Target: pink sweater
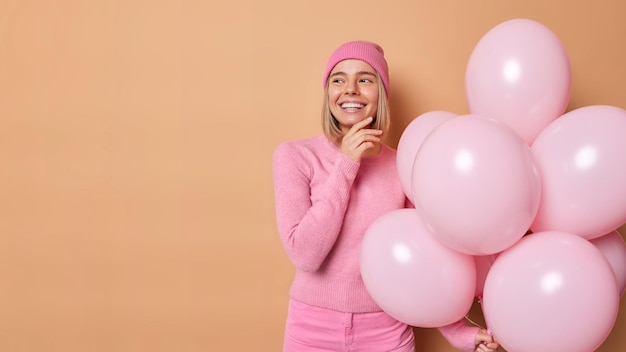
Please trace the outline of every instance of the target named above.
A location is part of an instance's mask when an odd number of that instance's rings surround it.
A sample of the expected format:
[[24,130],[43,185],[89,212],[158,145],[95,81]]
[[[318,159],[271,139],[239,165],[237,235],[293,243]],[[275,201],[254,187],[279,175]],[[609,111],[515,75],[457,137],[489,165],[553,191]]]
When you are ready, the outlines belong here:
[[[401,188],[397,174],[395,150],[384,145],[378,157],[362,159],[359,164],[340,152],[338,147],[322,135],[312,138],[282,143],[276,148],[273,158],[273,168],[277,222],[279,234],[288,256],[297,269],[289,294],[293,299],[309,304],[339,311],[356,313],[382,310],[370,296],[361,278],[359,264],[360,243],[366,230],[375,219],[390,211],[411,206]],[[467,326],[462,321],[439,329],[452,345],[462,350],[473,351],[477,328]]]

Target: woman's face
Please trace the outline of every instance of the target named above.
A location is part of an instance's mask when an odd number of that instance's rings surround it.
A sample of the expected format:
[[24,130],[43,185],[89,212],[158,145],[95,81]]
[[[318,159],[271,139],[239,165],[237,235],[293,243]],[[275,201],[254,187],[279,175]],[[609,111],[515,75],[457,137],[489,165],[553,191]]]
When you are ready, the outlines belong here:
[[379,95],[379,83],[377,79],[376,71],[366,62],[356,59],[349,59],[340,62],[334,67],[329,76],[328,95],[330,109],[333,115],[339,123],[341,130],[345,133],[356,123],[370,117],[376,118]]

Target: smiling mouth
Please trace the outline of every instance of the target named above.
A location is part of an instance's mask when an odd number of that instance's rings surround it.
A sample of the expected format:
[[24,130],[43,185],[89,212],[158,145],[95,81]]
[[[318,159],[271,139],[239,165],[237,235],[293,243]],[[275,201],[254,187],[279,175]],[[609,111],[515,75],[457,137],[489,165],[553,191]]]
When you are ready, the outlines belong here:
[[344,103],[339,106],[344,109],[360,109],[366,106],[364,104],[356,103]]

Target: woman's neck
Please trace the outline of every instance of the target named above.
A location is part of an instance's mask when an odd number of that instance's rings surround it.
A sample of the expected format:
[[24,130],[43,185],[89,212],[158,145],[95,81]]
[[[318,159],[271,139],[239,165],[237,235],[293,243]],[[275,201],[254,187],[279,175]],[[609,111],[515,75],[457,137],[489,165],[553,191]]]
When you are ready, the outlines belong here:
[[379,143],[375,143],[375,147],[367,150],[363,153],[362,157],[367,158],[375,157],[379,155],[382,149],[382,142],[377,142]]

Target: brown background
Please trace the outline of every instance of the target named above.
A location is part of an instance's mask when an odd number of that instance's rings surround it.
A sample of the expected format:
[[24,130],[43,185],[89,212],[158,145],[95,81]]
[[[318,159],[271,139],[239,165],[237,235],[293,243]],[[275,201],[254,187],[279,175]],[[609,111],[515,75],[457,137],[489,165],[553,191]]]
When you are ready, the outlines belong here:
[[[393,128],[387,141],[395,147],[404,128],[414,117],[433,109],[467,113],[464,95],[464,73],[471,50],[489,29],[510,18],[530,18],[549,26],[562,41],[572,62],[573,88],[569,109],[594,104],[608,104],[626,108],[626,44],[626,2],[619,0],[579,1],[557,0],[331,1],[255,0],[229,1],[151,0],[0,0],[0,351],[280,351],[290,281],[293,270],[282,249],[275,229],[270,155],[280,141],[320,133],[321,75],[328,54],[342,41],[367,38],[383,45],[391,67]],[[618,322],[600,351],[626,350],[626,303],[623,299]],[[452,351],[434,329],[417,329],[419,351]],[[472,316],[480,321],[480,312],[474,308]]]

